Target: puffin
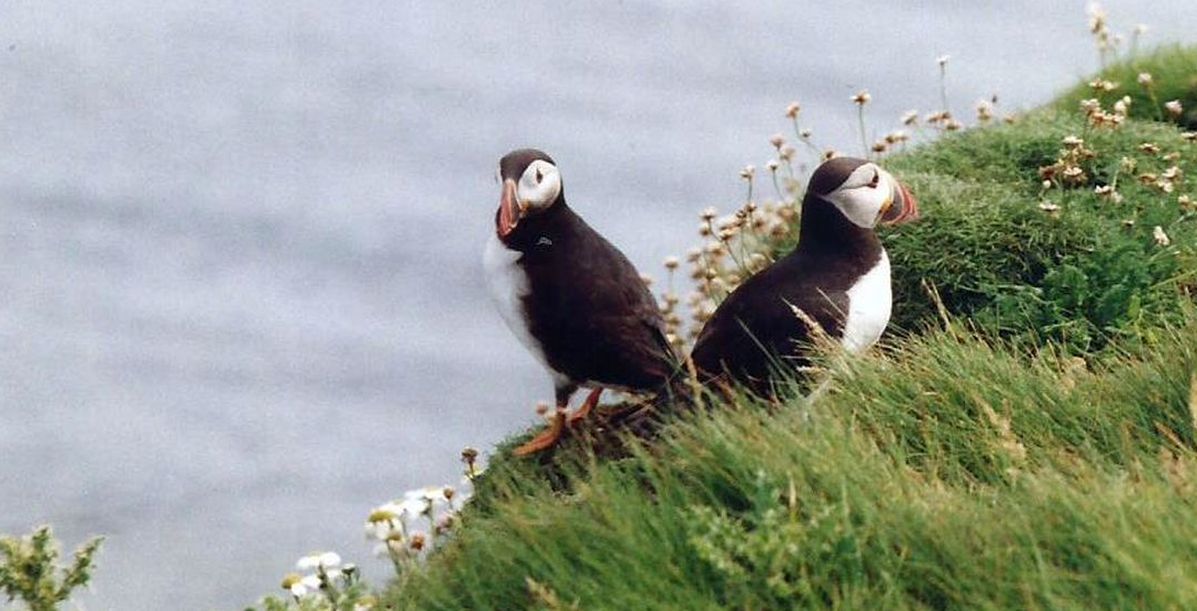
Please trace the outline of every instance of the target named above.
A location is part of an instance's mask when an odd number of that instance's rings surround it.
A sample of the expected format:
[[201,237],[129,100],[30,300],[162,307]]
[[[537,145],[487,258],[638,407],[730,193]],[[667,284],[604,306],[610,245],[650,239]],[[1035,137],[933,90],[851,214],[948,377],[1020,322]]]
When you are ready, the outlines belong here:
[[[483,259],[489,292],[506,325],[550,375],[554,388],[556,408],[546,429],[513,452],[521,457],[554,447],[566,429],[581,422],[595,407],[604,389],[660,394],[668,389],[681,363],[666,337],[663,315],[637,270],[621,251],[593,229],[566,203],[560,171],[552,158],[537,149],[518,149],[502,157],[498,168],[501,196]],[[592,389],[578,411],[566,415],[570,399],[582,387]]]
[[850,353],[862,352],[878,341],[890,319],[892,303],[890,261],[873,228],[879,224],[898,224],[918,218],[918,203],[907,188],[875,163],[860,158],[840,157],[825,161],[813,172],[801,205],[799,238],[795,249],[741,284],[719,305],[698,335],[690,357],[704,382],[736,382],[761,396],[775,396],[774,374],[781,369],[809,365],[809,345],[817,332],[809,327],[812,321]]

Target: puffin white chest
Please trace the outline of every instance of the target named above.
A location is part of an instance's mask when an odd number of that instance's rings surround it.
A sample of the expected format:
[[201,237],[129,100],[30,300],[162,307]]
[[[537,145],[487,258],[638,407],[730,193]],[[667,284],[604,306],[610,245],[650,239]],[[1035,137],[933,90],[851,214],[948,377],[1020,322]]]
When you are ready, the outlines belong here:
[[491,233],[486,245],[483,258],[483,266],[490,295],[505,323],[520,342],[534,356],[536,360],[550,372],[556,383],[566,378],[561,373],[556,371],[549,365],[542,345],[531,332],[523,302],[524,297],[530,293],[530,282],[523,268],[519,263],[522,253],[509,248],[501,242],[495,234]]
[[849,306],[840,343],[850,352],[856,353],[867,349],[879,339],[887,325],[890,318],[892,307],[892,297],[890,267],[887,254],[882,250],[881,257],[875,266],[855,282],[847,291]]

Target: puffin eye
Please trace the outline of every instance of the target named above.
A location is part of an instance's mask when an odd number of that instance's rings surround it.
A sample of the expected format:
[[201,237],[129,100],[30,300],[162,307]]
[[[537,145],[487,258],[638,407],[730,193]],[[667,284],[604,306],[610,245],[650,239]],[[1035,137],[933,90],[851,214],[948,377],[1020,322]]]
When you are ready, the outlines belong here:
[[871,181],[867,184],[868,188],[873,189],[877,188],[879,184],[879,180],[880,176],[879,173],[875,169],[874,175]]
[[543,175],[540,169],[538,168],[536,172],[535,178],[538,185],[542,180],[543,178]]

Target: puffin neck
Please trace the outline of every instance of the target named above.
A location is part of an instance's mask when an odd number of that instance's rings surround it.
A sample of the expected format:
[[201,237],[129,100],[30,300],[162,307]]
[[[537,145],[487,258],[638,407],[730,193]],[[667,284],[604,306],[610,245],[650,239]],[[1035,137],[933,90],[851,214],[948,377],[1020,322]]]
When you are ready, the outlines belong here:
[[516,250],[525,251],[532,247],[545,233],[553,233],[552,229],[573,213],[564,200],[563,194],[559,196],[548,208],[522,218],[508,237],[502,241],[509,247]]
[[880,242],[872,229],[860,227],[846,218],[834,204],[817,195],[808,194],[803,201],[799,233],[798,249],[810,252],[827,252],[867,255],[878,252],[882,249]]

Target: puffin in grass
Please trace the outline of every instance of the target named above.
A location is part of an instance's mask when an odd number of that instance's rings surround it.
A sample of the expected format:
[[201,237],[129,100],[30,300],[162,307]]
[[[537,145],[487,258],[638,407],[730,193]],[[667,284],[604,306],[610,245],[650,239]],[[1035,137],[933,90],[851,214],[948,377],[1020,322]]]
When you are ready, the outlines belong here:
[[[498,172],[502,190],[493,230],[484,253],[484,267],[490,293],[508,327],[548,372],[554,385],[556,407],[547,429],[515,450],[516,455],[534,454],[554,446],[566,429],[582,421],[596,405],[604,388],[640,393],[666,393],[680,363],[665,336],[664,321],[654,299],[631,262],[566,204],[560,171],[548,155],[532,148],[512,151],[500,160]],[[592,389],[582,406],[568,417],[566,411],[570,399],[581,386]]]
[[892,175],[868,160],[843,157],[824,162],[813,172],[802,205],[797,248],[736,288],[718,307],[699,334],[692,352],[693,364],[706,381],[736,382],[760,395],[773,396],[775,372],[810,364],[806,354],[816,332],[809,327],[812,321],[850,353],[861,352],[877,342],[887,325],[893,308],[888,254],[873,230],[877,224],[898,224],[918,218],[917,200]]

